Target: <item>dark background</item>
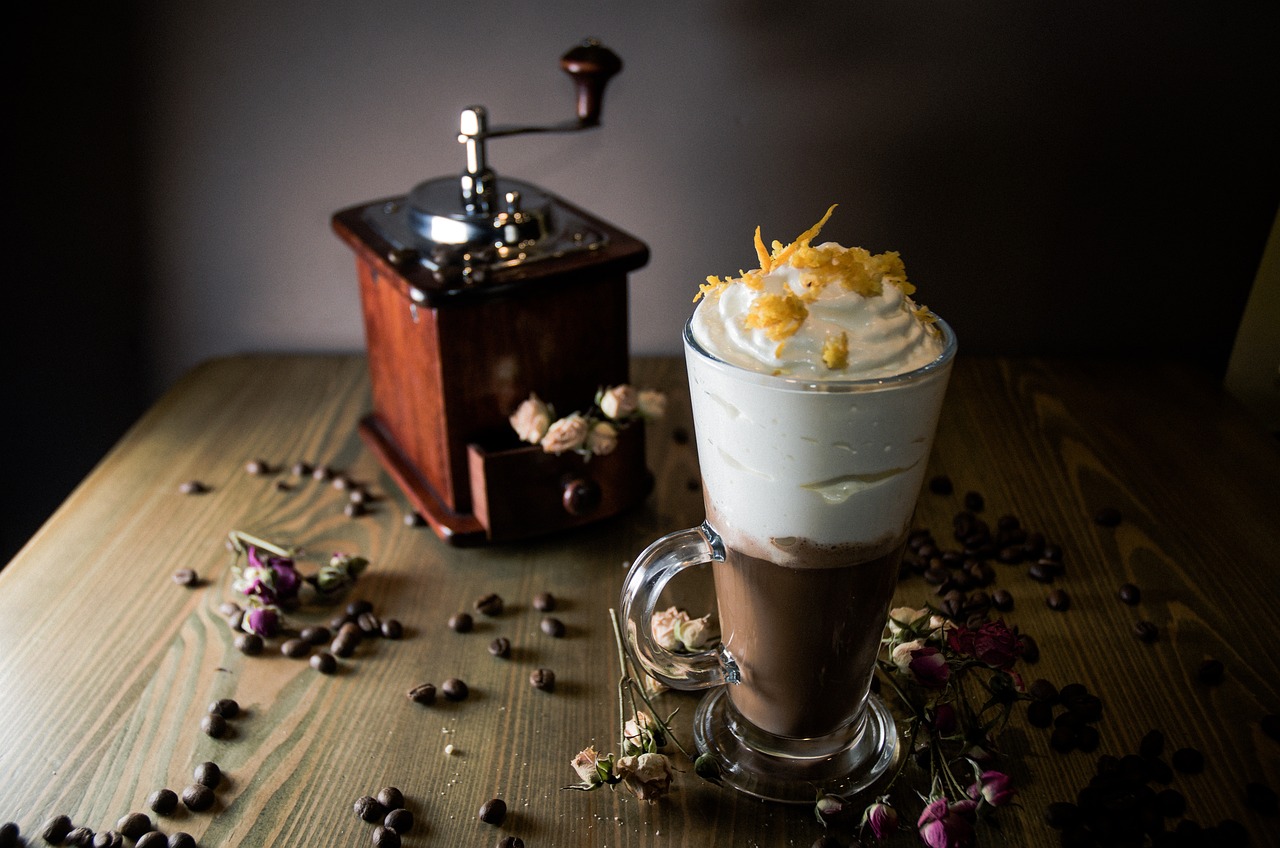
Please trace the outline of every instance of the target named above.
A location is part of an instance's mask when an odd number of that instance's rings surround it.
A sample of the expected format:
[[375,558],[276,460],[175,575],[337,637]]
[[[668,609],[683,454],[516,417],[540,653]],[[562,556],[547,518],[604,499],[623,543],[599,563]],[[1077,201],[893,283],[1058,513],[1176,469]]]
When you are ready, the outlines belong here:
[[[1182,358],[1220,378],[1280,197],[1280,88],[1273,68],[1278,3],[762,3],[650,4],[641,9],[599,9],[600,4],[549,3],[536,18],[508,3],[453,5],[397,2],[327,17],[324,4],[284,3],[273,14],[250,3],[196,4],[188,10],[142,3],[30,7],[25,24],[6,29],[9,213],[6,217],[8,303],[2,373],[9,422],[3,441],[0,563],[8,560],[134,420],[183,372],[201,359],[247,349],[359,349],[362,341],[351,259],[328,230],[327,217],[338,208],[393,193],[461,166],[450,136],[458,107],[479,99],[504,121],[558,121],[568,108],[554,59],[583,34],[598,35],[625,58],[597,135],[501,148],[499,171],[540,182],[649,242],[654,259],[633,277],[631,344],[638,353],[673,353],[697,281],[751,264],[750,233],[760,223],[767,239],[789,240],[834,201],[843,204],[824,235],[877,250],[899,249],[925,302],[956,326],[964,352]],[[277,215],[280,231],[239,213],[266,192],[299,198],[305,213]],[[291,281],[269,259],[305,256],[314,266]],[[256,155],[297,161],[269,163],[286,183],[263,186]],[[468,58],[463,33],[480,27],[484,49]],[[505,54],[538,69],[513,76]]]

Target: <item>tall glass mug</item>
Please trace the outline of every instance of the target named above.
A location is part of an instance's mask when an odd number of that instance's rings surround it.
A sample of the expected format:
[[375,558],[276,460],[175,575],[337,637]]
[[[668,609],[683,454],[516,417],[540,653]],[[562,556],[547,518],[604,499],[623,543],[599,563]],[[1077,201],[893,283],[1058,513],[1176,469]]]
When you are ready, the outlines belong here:
[[[889,711],[869,688],[903,549],[923,479],[956,348],[952,329],[938,320],[944,346],[938,358],[922,368],[889,378],[841,381],[809,381],[754,372],[721,361],[700,347],[686,324],[684,343],[707,519],[700,527],[672,533],[651,544],[631,565],[620,599],[627,651],[638,666],[669,687],[685,690],[712,689],[695,711],[694,732],[699,751],[716,758],[726,783],[753,796],[784,802],[813,803],[816,790],[849,794],[868,788],[894,763],[898,736]],[[711,562],[722,638],[717,648],[695,654],[671,653],[655,641],[651,624],[663,587],[682,569]]]

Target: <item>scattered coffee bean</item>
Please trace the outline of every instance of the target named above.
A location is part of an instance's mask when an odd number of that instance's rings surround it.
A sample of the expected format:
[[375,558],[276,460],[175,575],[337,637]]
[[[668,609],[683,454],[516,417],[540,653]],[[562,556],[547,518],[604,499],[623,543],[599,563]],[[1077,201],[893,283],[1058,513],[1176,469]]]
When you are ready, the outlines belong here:
[[556,598],[549,592],[540,592],[533,597],[532,604],[535,609],[542,612],[548,612],[553,611],[556,607]]
[[364,638],[364,632],[356,621],[352,620],[344,623],[338,628],[337,634],[337,638],[343,638],[351,640],[358,645]]
[[1118,594],[1119,599],[1124,603],[1131,606],[1137,605],[1141,599],[1141,591],[1138,586],[1131,583],[1124,583],[1119,587]]
[[238,609],[227,616],[227,622],[232,631],[238,632],[242,632],[242,625],[245,611]]
[[414,511],[406,511],[403,516],[403,522],[405,526],[414,527],[419,527],[424,526],[425,522],[421,515]]
[[286,480],[281,479],[274,481],[274,486],[277,491],[286,492],[290,491],[294,488],[292,484]]
[[200,579],[197,572],[193,569],[189,568],[179,568],[172,575],[173,582],[184,587],[197,587],[200,583]]
[[1021,638],[1023,645],[1023,649],[1022,660],[1029,664],[1035,664],[1040,659],[1040,653],[1038,644],[1034,638],[1027,634],[1022,634]]
[[291,469],[292,474],[299,477],[308,476],[312,470],[310,466],[305,462],[298,461],[294,463]]
[[938,495],[949,495],[953,493],[954,489],[951,479],[945,475],[936,475],[930,479],[929,486],[931,492]]
[[408,698],[415,703],[426,705],[430,705],[434,703],[436,699],[436,687],[432,684],[428,683],[424,683],[410,689],[408,693]]
[[1027,708],[1027,715],[1028,723],[1035,727],[1042,728],[1047,728],[1053,724],[1053,705],[1048,702],[1036,701],[1029,704]]
[[1057,571],[1051,562],[1048,564],[1038,561],[1029,567],[1027,574],[1030,578],[1038,582],[1045,583],[1052,583],[1056,577]]
[[1074,746],[1079,750],[1085,753],[1091,753],[1096,750],[1100,742],[1100,735],[1097,729],[1091,725],[1085,724],[1075,729]]
[[1222,662],[1211,658],[1203,661],[1197,670],[1197,678],[1200,683],[1207,685],[1215,685],[1221,683],[1224,675],[1224,666]]
[[338,635],[330,645],[330,651],[335,657],[344,658],[348,658],[354,654],[355,650],[358,646],[358,639],[354,639],[343,635]]
[[531,672],[529,679],[530,685],[539,690],[549,692],[554,690],[555,684],[555,674],[553,670],[546,668],[539,668]]
[[497,844],[497,848],[525,848],[525,844],[521,837],[509,835],[501,838]]
[[501,825],[505,818],[507,811],[507,804],[500,798],[494,798],[484,803],[480,808],[478,812],[478,817],[481,821],[495,826]]
[[235,646],[240,652],[246,655],[253,656],[261,654],[265,647],[263,639],[256,634],[250,633],[238,633],[234,639]]
[[1280,810],[1280,798],[1277,797],[1277,793],[1268,786],[1260,782],[1248,782],[1245,789],[1246,806],[1264,815],[1273,816]]
[[384,806],[374,797],[366,795],[358,799],[354,804],[354,810],[357,816],[367,822],[373,823],[382,821],[388,812]]
[[329,467],[324,465],[317,465],[312,471],[311,475],[314,480],[321,481],[327,481],[332,477],[333,473]]
[[236,603],[228,601],[225,601],[219,605],[219,614],[226,618],[235,613],[241,611],[241,607]]
[[414,819],[412,814],[409,810],[402,808],[391,809],[387,814],[383,822],[384,826],[391,828],[401,835],[409,832],[412,828],[414,823]]
[[41,829],[41,837],[48,843],[54,845],[61,844],[73,828],[70,818],[65,815],[57,815],[45,822]]
[[454,631],[460,633],[469,633],[473,628],[474,622],[472,616],[464,612],[459,612],[449,618],[448,625]]
[[145,834],[135,842],[135,848],[167,848],[169,843],[168,838],[162,833],[154,830]]
[[220,715],[212,714],[204,716],[201,721],[201,729],[209,736],[216,739],[221,738],[226,734],[228,727],[226,720]]
[[509,639],[502,637],[497,637],[488,645],[488,650],[491,655],[501,658],[506,658],[510,656],[511,646]]
[[1153,759],[1159,757],[1163,754],[1165,742],[1164,734],[1158,730],[1153,730],[1146,733],[1140,741],[1138,751],[1139,755],[1148,759]]
[[215,701],[210,704],[207,711],[210,714],[216,714],[221,716],[226,719],[233,719],[239,716],[240,710],[238,702],[230,698],[223,698]]
[[366,599],[354,599],[346,604],[346,613],[353,621],[360,615],[367,612],[372,612],[374,608],[372,603]]
[[1049,680],[1042,678],[1038,678],[1031,683],[1027,691],[1033,700],[1044,702],[1051,704],[1057,703],[1059,699],[1059,693],[1057,687]]
[[199,763],[194,770],[193,775],[195,781],[212,789],[216,789],[220,785],[223,776],[220,768],[217,764],[210,761]]
[[501,597],[494,593],[489,593],[476,600],[474,604],[474,609],[479,613],[491,617],[501,615],[504,609],[504,603]]
[[1063,831],[1075,828],[1082,821],[1082,813],[1079,807],[1072,803],[1059,801],[1050,803],[1047,807],[1044,816],[1046,823],[1052,828]]
[[381,620],[374,612],[370,611],[359,614],[356,623],[360,630],[362,635],[368,637],[377,637],[381,636]]
[[66,845],[79,846],[83,848],[91,848],[91,844],[95,834],[89,827],[80,826],[72,829],[65,838]]
[[1014,599],[1011,593],[1004,589],[996,589],[991,595],[991,600],[992,604],[998,611],[1005,612],[1011,611],[1014,607]]
[[546,634],[555,638],[560,638],[564,636],[566,632],[566,628],[563,622],[554,617],[548,616],[543,618],[540,624],[541,630]]
[[1136,638],[1145,643],[1150,644],[1158,640],[1158,628],[1153,622],[1146,620],[1140,620],[1133,625],[1133,632]]
[[357,518],[366,514],[367,510],[366,506],[362,503],[358,502],[348,502],[343,509],[344,515],[351,518]]
[[1070,599],[1068,594],[1063,589],[1055,589],[1048,594],[1046,598],[1046,602],[1050,609],[1057,611],[1066,611],[1070,606]]
[[362,489],[356,489],[349,490],[348,497],[349,504],[363,505],[367,503],[369,499],[368,494]]
[[0,825],[0,848],[16,848],[20,835],[20,827],[16,822],[8,821]]
[[442,683],[441,687],[441,691],[448,700],[455,701],[461,701],[467,698],[469,694],[469,689],[466,683],[460,679],[456,678],[449,678]]
[[168,848],[197,848],[196,840],[189,833],[178,831],[169,835],[168,844]]
[[311,626],[303,628],[298,637],[312,645],[318,646],[330,641],[332,637],[332,633],[327,627],[321,626]]
[[1176,790],[1169,788],[1156,794],[1154,802],[1161,815],[1166,818],[1174,818],[1181,817],[1186,810],[1187,804],[1185,796]]
[[297,659],[306,657],[310,654],[311,648],[311,644],[302,638],[290,638],[282,643],[280,650],[284,656]]
[[395,830],[380,824],[372,833],[372,844],[378,848],[400,848],[401,844],[401,837]]
[[94,848],[122,848],[124,841],[123,835],[113,829],[106,831],[101,831],[95,834],[91,843]]
[[1260,729],[1268,736],[1274,740],[1280,741],[1280,715],[1273,714],[1269,714],[1261,718],[1259,722]]
[[404,807],[405,799],[403,793],[399,788],[392,786],[388,786],[380,790],[375,797],[377,801],[383,805],[389,811],[393,811]]
[[1119,525],[1122,519],[1121,511],[1115,507],[1105,506],[1097,510],[1094,516],[1095,523],[1101,526],[1110,527],[1115,527]]
[[1184,747],[1174,752],[1171,758],[1172,766],[1180,772],[1187,774],[1200,774],[1204,769],[1205,764],[1203,755],[1199,750],[1189,747]]
[[151,810],[159,815],[166,816],[172,813],[176,808],[179,800],[176,792],[167,788],[162,788],[152,793],[147,800],[147,805]]
[[383,620],[381,624],[381,637],[391,640],[397,640],[403,637],[403,625],[399,620],[393,618]]
[[334,674],[337,670],[337,661],[334,655],[328,652],[321,651],[315,654],[310,657],[309,662],[312,668],[321,673],[327,675]]
[[246,472],[253,475],[262,475],[270,473],[270,465],[264,461],[260,460],[252,460],[246,463],[245,468]]
[[116,828],[125,838],[136,840],[145,834],[153,830],[153,824],[149,816],[140,812],[131,812],[122,817],[117,821]]
[[353,484],[351,480],[344,475],[338,474],[333,477],[331,484],[334,489],[345,491],[352,487]]
[[971,512],[981,512],[985,506],[985,500],[979,492],[971,491],[965,494],[963,502],[965,509]]
[[207,810],[215,803],[215,795],[213,789],[201,783],[193,783],[184,789],[181,796],[184,804],[189,810],[196,812]]

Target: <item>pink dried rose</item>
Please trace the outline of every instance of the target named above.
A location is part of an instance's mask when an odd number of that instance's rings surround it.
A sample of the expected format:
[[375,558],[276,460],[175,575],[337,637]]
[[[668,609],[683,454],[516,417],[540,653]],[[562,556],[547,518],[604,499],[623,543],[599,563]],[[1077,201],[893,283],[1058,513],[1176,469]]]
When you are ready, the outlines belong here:
[[923,640],[917,639],[902,643],[894,648],[891,653],[891,660],[901,674],[930,689],[942,689],[946,684],[950,675],[950,670],[946,662],[946,658],[938,648],[926,645]]
[[580,778],[584,787],[595,787],[607,782],[611,782],[613,778],[613,754],[602,757],[592,745],[577,754],[570,763]]
[[654,801],[668,793],[673,777],[673,771],[666,756],[655,753],[645,753],[638,756],[625,756],[618,759],[615,770],[617,774],[639,800]]
[[1003,806],[1011,802],[1016,792],[1012,786],[1012,782],[1008,775],[1002,772],[991,770],[980,773],[978,781],[968,788],[969,797],[975,801],[981,800],[992,806]]
[[241,620],[241,629],[265,638],[269,638],[276,635],[280,628],[280,613],[277,607],[270,605],[262,605],[258,606],[251,606],[244,614]]
[[930,848],[970,848],[974,843],[973,811],[974,803],[970,800],[951,805],[945,796],[937,798],[928,804],[919,819],[917,825],[920,838]]
[[584,445],[588,431],[588,421],[577,412],[553,422],[540,442],[544,452],[551,453],[558,455],[567,451],[577,450]]
[[640,390],[637,400],[638,410],[643,418],[650,420],[662,418],[666,414],[667,402],[667,395],[661,391],[650,389]]
[[973,657],[992,668],[1003,670],[1010,670],[1025,650],[1025,643],[1015,629],[1008,628],[1001,619],[984,623],[975,630],[961,626],[950,632],[948,636],[948,642],[951,648],[958,653]]
[[609,418],[616,420],[625,419],[635,414],[639,406],[639,396],[635,389],[629,385],[623,384],[603,390],[600,394],[598,404],[602,413]]
[[517,435],[522,441],[532,444],[539,444],[546,434],[551,424],[552,417],[550,409],[536,394],[531,393],[530,397],[521,403],[515,412],[509,418],[510,423]]
[[585,441],[585,448],[591,454],[604,456],[613,452],[616,448],[618,440],[618,432],[614,426],[606,422],[596,422],[588,431]]
[[885,801],[880,800],[866,807],[861,823],[861,827],[871,830],[877,840],[883,840],[896,833],[898,828],[899,822],[897,811]]

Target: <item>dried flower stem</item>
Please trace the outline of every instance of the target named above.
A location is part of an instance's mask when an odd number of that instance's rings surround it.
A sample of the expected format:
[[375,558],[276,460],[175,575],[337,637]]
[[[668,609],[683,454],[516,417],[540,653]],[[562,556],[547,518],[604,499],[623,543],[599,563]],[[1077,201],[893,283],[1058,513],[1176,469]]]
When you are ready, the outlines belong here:
[[269,552],[281,557],[292,558],[296,552],[292,549],[286,549],[241,531],[233,530],[228,535],[234,549],[238,553],[244,553],[245,546],[252,546]]
[[609,610],[619,656],[619,661],[622,671],[622,677],[620,683],[620,715],[623,720],[619,731],[624,737],[622,741],[625,747],[625,713],[625,709],[622,705],[624,698],[623,693],[628,691],[630,700],[634,706],[635,695],[639,695],[640,699],[662,731],[666,738],[671,740],[682,753],[691,761],[695,759],[672,732],[668,723],[675,714],[675,711],[665,720],[661,719],[640,684],[631,673],[632,668],[625,654],[616,609]]

